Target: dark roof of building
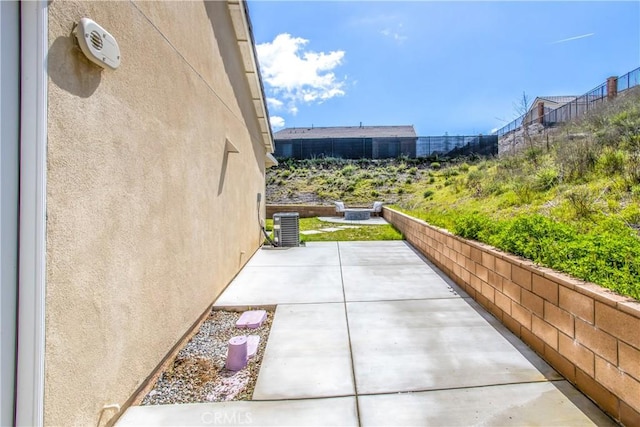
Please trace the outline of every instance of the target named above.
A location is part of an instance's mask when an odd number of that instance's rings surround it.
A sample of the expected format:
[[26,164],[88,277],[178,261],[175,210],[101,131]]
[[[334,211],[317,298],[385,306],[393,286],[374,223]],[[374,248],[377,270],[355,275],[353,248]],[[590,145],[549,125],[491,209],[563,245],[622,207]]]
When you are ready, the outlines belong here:
[[391,137],[416,138],[417,136],[413,125],[407,125],[405,126],[364,126],[342,127],[322,127],[300,128],[287,128],[274,133],[274,140],[309,139],[336,138],[376,138]]

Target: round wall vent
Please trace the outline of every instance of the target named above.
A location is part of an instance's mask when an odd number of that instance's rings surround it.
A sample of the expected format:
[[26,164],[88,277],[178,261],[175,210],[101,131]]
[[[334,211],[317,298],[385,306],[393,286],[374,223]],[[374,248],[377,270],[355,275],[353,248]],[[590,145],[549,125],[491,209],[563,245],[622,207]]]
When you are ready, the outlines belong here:
[[82,51],[87,57],[91,61],[102,67],[108,67],[112,69],[118,68],[121,60],[119,47],[117,42],[113,36],[98,24],[89,18],[81,18],[76,28],[76,37]]

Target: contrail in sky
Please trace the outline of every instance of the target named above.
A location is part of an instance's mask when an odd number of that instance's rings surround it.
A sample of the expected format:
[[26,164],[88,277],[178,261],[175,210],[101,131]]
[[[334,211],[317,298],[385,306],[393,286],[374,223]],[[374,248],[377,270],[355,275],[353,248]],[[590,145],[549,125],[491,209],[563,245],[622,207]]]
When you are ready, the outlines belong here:
[[584,38],[589,37],[594,35],[596,33],[590,33],[582,35],[581,35],[568,38],[560,40],[555,41],[549,44],[555,44],[562,43],[575,40]]

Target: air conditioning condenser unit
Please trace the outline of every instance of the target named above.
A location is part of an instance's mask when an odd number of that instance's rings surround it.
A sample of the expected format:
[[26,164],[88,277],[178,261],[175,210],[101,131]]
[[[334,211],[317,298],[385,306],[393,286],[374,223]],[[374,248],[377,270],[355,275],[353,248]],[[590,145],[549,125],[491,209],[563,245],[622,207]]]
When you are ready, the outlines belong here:
[[277,246],[282,247],[296,247],[300,245],[299,228],[299,213],[295,212],[291,212],[289,213],[274,213],[273,220],[274,240]]

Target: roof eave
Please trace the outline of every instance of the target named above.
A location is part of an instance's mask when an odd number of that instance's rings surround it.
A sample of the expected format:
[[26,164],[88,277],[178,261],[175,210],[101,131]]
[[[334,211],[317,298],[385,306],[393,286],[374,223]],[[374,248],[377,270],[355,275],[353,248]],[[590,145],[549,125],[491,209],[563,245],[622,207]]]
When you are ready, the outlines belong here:
[[259,122],[262,141],[267,153],[274,153],[274,142],[269,120],[268,110],[266,104],[266,98],[257,60],[257,56],[247,5],[245,0],[228,0],[228,6],[239,49],[241,54],[244,70],[249,86],[255,112]]

